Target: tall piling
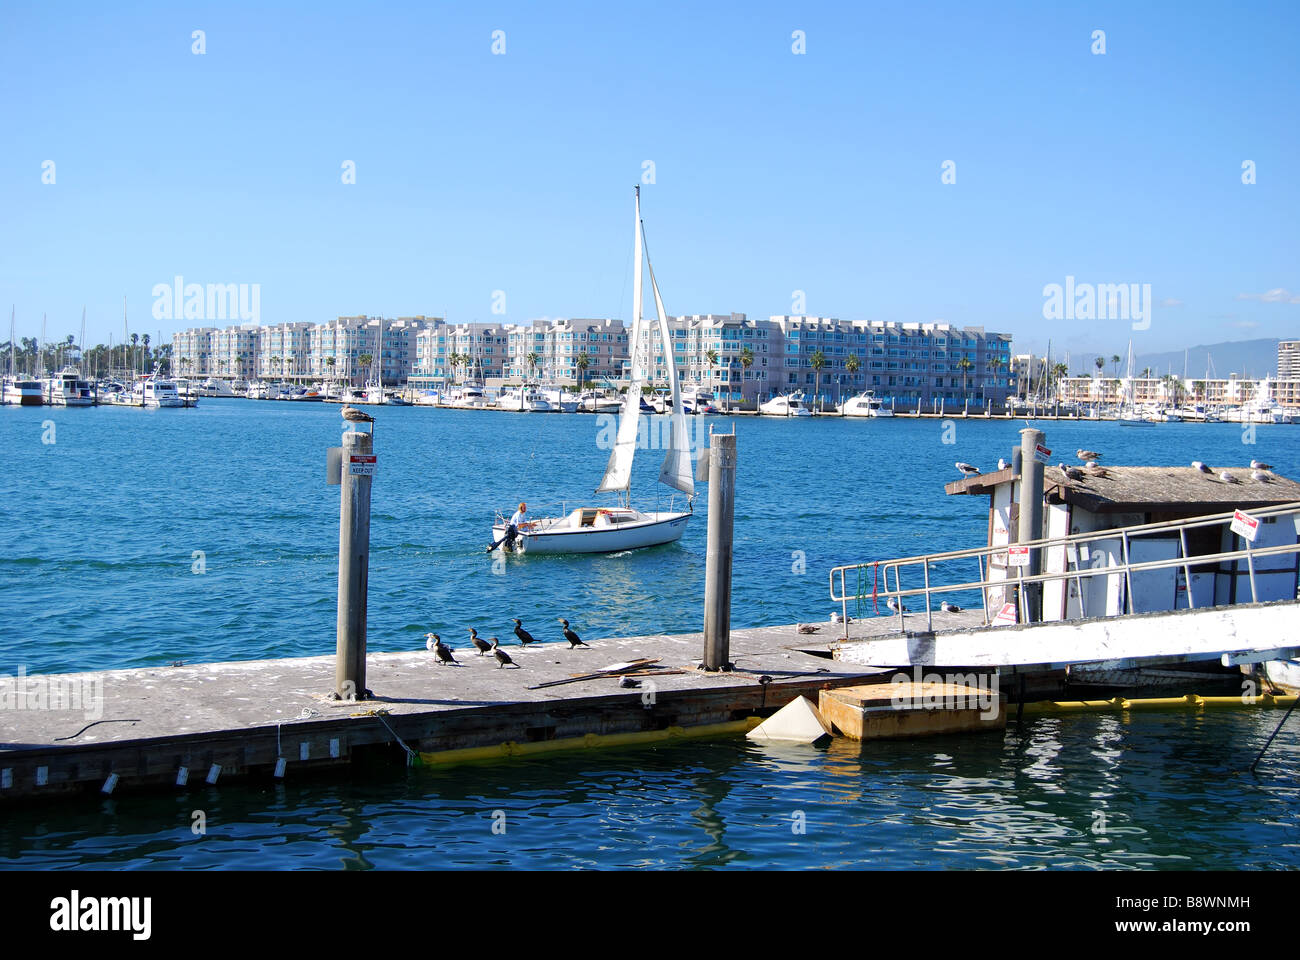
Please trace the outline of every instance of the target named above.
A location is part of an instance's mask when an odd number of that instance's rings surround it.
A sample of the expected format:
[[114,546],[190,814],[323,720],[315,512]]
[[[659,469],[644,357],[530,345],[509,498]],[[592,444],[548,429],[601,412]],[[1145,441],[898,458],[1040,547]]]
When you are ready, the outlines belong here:
[[705,598],[703,670],[730,670],[729,646],[736,466],[736,438],[734,434],[712,434],[710,438],[710,460]]
[[[1018,542],[1023,543],[1041,539],[1043,531],[1044,464],[1036,455],[1038,446],[1044,442],[1044,432],[1031,428],[1020,430],[1021,438],[1020,454],[1021,462]],[[1025,586],[1025,597],[1027,609],[1020,618],[1022,622],[1039,622],[1041,618],[1041,584],[1036,583]],[[1034,575],[1041,572],[1041,559],[1039,549],[1031,549],[1027,574]]]
[[366,628],[371,490],[374,467],[372,435],[351,429],[342,438],[338,597],[336,635],[335,695],[342,699],[366,699]]

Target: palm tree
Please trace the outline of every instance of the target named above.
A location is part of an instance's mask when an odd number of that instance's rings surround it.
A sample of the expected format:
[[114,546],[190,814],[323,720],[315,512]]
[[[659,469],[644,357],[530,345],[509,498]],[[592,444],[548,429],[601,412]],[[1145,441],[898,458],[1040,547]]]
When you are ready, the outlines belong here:
[[820,377],[821,371],[827,364],[826,358],[822,350],[818,349],[810,358],[810,365],[813,369],[815,374],[814,404],[820,400]]
[[358,356],[358,361],[361,366],[366,369],[368,378],[369,367],[373,360],[373,354],[365,353]]
[[974,367],[974,363],[967,357],[963,357],[958,361],[957,366],[963,375],[963,381],[962,392],[964,397],[966,393],[968,372]]
[[1123,359],[1118,355],[1112,355],[1110,359],[1113,366],[1113,372],[1116,377],[1118,373],[1118,366]]
[[336,358],[333,356],[329,356],[324,359],[324,363],[328,371],[329,379],[333,380],[333,371],[336,364]]
[[[718,356],[715,350],[709,349],[705,355],[706,360],[710,367],[712,367],[716,365],[718,361]],[[712,377],[712,373],[710,370],[710,378]]]
[[1103,356],[1096,357],[1094,361],[1099,377],[1104,368],[1105,360]]
[[[743,371],[747,372],[754,362],[754,355],[751,347],[745,346],[740,353],[740,361]],[[744,380],[742,379],[741,395],[742,393],[741,401],[743,405],[744,399]]]
[[527,360],[530,370],[530,376],[535,376],[536,367],[539,359],[537,352],[530,352],[527,356]]
[[147,369],[150,365],[150,336],[146,334],[142,336],[143,356],[143,363],[142,368]]
[[584,349],[577,357],[575,364],[579,371],[579,393],[581,391],[585,373],[590,364],[590,358]]

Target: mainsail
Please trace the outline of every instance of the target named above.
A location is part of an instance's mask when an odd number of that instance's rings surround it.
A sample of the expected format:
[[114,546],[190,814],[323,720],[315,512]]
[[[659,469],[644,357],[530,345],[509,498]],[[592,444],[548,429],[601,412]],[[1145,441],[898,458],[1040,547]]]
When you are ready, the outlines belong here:
[[689,439],[668,322],[643,235],[643,227],[640,214],[638,185],[636,193],[635,246],[636,265],[633,287],[633,322],[630,338],[630,379],[620,419],[614,447],[598,492],[626,492],[630,485],[631,469],[639,437],[642,387],[647,380],[652,357],[648,324],[643,320],[642,298],[643,286],[642,257],[650,275],[661,341],[671,389],[672,413],[666,454],[658,480],[689,495],[695,494]]
[[642,238],[638,185],[636,195],[635,222],[635,253],[636,263],[633,285],[633,323],[630,341],[630,382],[621,415],[614,448],[611,453],[604,476],[596,492],[626,492],[630,485],[631,470],[637,442],[640,411],[641,388],[646,364],[642,332]]

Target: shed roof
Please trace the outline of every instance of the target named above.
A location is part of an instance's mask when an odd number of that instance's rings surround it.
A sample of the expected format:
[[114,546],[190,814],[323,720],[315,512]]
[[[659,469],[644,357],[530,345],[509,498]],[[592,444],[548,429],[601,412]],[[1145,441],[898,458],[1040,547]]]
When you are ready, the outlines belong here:
[[[1207,514],[1239,509],[1259,508],[1300,501],[1300,484],[1272,472],[1265,473],[1266,479],[1253,480],[1250,466],[1213,466],[1210,474],[1191,467],[1106,466],[1104,476],[1087,475],[1078,480],[1069,480],[1058,466],[1044,468],[1044,494],[1050,502],[1075,504],[1094,512],[1118,512],[1141,511]],[[991,493],[993,487],[1015,479],[1012,468],[963,479],[945,485],[946,493],[955,495]],[[1234,483],[1220,479],[1221,472],[1226,472],[1239,481]]]

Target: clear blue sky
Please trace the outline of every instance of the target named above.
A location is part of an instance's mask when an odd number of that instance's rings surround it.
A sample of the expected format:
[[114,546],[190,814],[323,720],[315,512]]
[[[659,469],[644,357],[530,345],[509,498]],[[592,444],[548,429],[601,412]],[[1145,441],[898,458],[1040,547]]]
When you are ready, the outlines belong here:
[[[1158,306],[1150,330],[1134,335],[1137,352],[1229,339],[1300,335],[1300,304],[1249,299],[1279,288],[1300,301],[1300,4],[1052,4],[422,4],[180,5],[7,2],[0,17],[0,306],[16,305],[20,335],[35,335],[46,311],[51,339],[78,329],[84,304],[92,343],[120,331],[123,294],[140,333],[188,325],[150,319],[153,285],[182,274],[189,283],[260,283],[262,321],[327,319],[361,312],[491,320],[492,291],[506,291],[506,320],[629,315],[632,186],[652,159],[657,181],[643,190],[648,235],[668,312],[791,313],[792,290],[805,290],[807,312],[846,318],[979,324],[1016,334],[1017,346],[1122,353],[1131,331],[1123,321],[1049,323],[1042,318],[1044,284],[1148,282]],[[1256,162],[1257,184],[1241,184],[1241,161]],[[492,31],[506,31],[506,55],[492,55]],[[192,30],[206,31],[206,54],[191,53]],[[1106,31],[1106,55],[1091,54],[1094,29]],[[343,161],[356,162],[357,184],[341,184]],[[792,54],[792,31],[806,32],[806,55]],[[943,161],[955,161],[957,183],[941,184]],[[56,184],[41,184],[44,160],[55,160]]]

